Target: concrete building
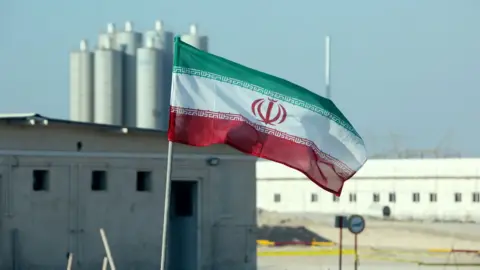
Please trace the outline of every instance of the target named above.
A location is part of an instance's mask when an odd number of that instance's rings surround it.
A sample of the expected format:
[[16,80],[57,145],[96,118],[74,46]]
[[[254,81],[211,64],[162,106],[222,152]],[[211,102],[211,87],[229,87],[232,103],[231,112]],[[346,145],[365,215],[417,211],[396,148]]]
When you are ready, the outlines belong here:
[[[105,252],[99,232],[100,227],[105,230],[116,266],[120,269],[159,269],[164,201],[167,139],[165,132],[142,129],[126,129],[119,126],[92,124],[45,118],[37,114],[0,116],[0,208],[2,212],[0,219],[0,269],[65,269],[68,253],[73,253],[74,269],[100,269]],[[198,270],[203,269],[255,269],[256,261],[255,224],[255,160],[237,152],[224,145],[196,148],[175,144],[174,151],[172,194],[169,229],[168,269]]]
[[338,198],[318,187],[301,173],[282,165],[267,161],[258,161],[257,166],[257,197],[258,207],[267,210],[285,212],[313,212],[329,214],[358,214],[381,217],[386,216],[401,219],[418,219],[462,221],[480,221],[480,159],[459,159],[437,159],[369,160],[365,165],[353,178],[346,182],[341,197]]

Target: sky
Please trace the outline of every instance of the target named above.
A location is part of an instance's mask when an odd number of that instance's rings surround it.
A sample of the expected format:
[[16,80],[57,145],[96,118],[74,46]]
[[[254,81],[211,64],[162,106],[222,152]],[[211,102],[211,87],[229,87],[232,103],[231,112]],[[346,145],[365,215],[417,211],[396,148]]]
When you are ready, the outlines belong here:
[[480,33],[478,29],[480,4],[479,0],[377,0],[351,1],[298,0],[294,1],[252,0],[233,1],[217,0],[134,1],[116,0],[50,1],[0,0],[0,113],[36,112],[49,117],[68,118],[69,109],[69,51],[78,49],[79,41],[84,38],[95,44],[99,33],[105,31],[107,23],[114,22],[120,29],[126,20],[133,20],[135,29],[141,31],[153,29],[155,20],[162,19],[168,30],[180,33],[188,32],[190,23],[197,23],[201,34],[208,35],[210,52],[262,71],[290,80],[319,94],[324,95],[324,37],[331,35],[331,75],[332,99],[350,120],[365,140],[370,153],[385,152],[395,148],[450,149],[460,152],[464,156],[480,156],[479,132],[480,101]]

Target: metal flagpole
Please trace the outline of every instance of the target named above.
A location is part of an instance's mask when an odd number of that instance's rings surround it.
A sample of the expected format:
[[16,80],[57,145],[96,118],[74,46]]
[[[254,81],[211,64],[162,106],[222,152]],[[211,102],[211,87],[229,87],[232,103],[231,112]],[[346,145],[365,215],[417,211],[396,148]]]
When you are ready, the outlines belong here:
[[165,187],[164,210],[163,221],[162,234],[161,257],[160,270],[165,270],[167,245],[167,237],[169,216],[171,188],[171,180],[172,164],[173,148],[173,144],[170,140],[168,143],[167,162],[166,174],[165,183]]
[[325,39],[325,92],[326,98],[331,99],[330,77],[330,36],[326,36]]
[[[325,39],[325,97],[329,99],[332,99],[331,92],[330,77],[331,69],[330,65],[331,63],[330,40],[330,36],[326,36]],[[343,248],[342,244],[343,240],[343,225],[345,217],[341,216],[340,224],[339,229],[339,245],[338,270],[342,270],[342,266]],[[330,128],[329,124],[327,128]]]
[[[164,213],[163,218],[162,238],[161,255],[160,270],[166,270],[166,265],[167,245],[168,241],[167,237],[170,205],[172,169],[173,151],[173,142],[169,141],[168,142],[167,159],[167,163],[165,183]],[[177,42],[180,40],[180,36],[174,36],[174,49],[173,66],[177,65],[179,51]],[[173,82],[173,75],[172,78],[171,99],[169,104],[173,104],[173,100],[175,97]]]

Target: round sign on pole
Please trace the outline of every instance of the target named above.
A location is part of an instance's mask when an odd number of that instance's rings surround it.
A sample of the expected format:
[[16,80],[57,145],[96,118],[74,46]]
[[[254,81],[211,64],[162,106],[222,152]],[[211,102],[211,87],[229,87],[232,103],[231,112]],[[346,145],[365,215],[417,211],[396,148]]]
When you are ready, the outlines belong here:
[[351,233],[356,234],[360,234],[365,228],[365,220],[362,216],[358,215],[353,215],[349,217],[348,222],[348,229]]

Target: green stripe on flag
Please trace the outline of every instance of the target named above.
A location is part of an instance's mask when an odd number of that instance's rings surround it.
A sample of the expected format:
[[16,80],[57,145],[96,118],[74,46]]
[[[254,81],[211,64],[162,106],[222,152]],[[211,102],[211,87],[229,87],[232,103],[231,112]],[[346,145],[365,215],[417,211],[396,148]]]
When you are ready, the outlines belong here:
[[301,107],[317,113],[335,122],[349,131],[354,135],[359,138],[363,145],[363,140],[353,127],[352,125],[331,100],[322,97],[300,86],[286,80],[255,70],[218,56],[205,52],[176,39],[175,46],[174,73],[183,74],[202,77],[234,85]]

